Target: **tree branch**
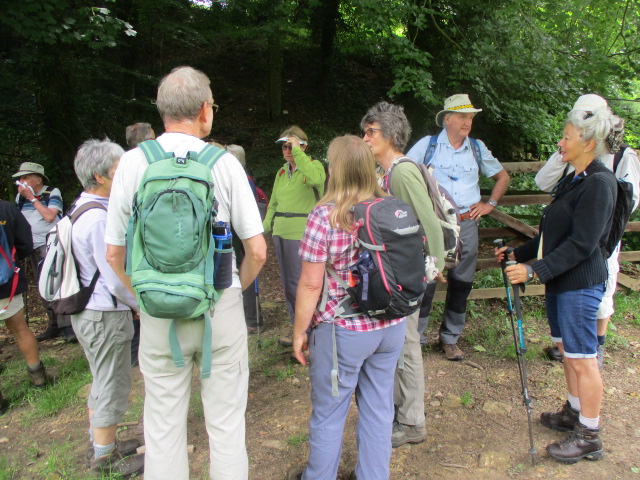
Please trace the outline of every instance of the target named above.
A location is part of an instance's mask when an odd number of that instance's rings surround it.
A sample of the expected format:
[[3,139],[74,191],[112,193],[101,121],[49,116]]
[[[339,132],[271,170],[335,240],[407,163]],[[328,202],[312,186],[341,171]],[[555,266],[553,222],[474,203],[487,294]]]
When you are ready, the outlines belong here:
[[465,53],[465,51],[460,44],[459,44],[448,35],[447,34],[437,23],[433,14],[433,11],[432,0],[429,0],[430,10],[431,10],[430,15],[433,23],[436,29],[448,40],[462,53]]
[[625,23],[626,17],[629,6],[630,0],[626,0],[625,7],[622,19],[621,20],[620,29],[618,33],[611,44],[611,45],[607,51],[607,56],[610,56],[613,48],[619,37],[620,38],[623,34]]

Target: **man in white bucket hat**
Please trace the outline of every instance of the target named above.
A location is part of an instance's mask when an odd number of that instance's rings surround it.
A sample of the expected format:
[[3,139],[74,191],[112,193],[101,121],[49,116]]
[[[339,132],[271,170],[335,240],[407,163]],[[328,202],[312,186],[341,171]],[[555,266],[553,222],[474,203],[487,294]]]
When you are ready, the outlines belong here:
[[[638,207],[640,196],[640,163],[637,153],[627,145],[622,142],[624,135],[624,121],[619,125],[615,125],[612,129],[607,142],[612,151],[603,154],[598,158],[602,163],[614,172],[616,178],[623,179],[632,185],[633,211]],[[597,354],[598,366],[602,371],[603,365],[605,337],[610,319],[614,312],[614,302],[613,298],[617,285],[617,278],[619,270],[618,256],[620,249],[619,244],[607,260],[609,273],[604,294],[596,315],[597,319],[597,333],[598,339]],[[573,171],[573,167],[562,161],[562,157],[559,152],[555,151],[535,177],[536,185],[543,191],[551,191],[562,178]],[[591,112],[608,108],[608,102],[602,97],[595,94],[587,94],[579,97],[575,103],[572,110]],[[555,346],[545,349],[548,356],[553,360],[562,361],[563,357],[559,349]]]
[[[471,291],[475,273],[478,248],[478,225],[481,217],[490,213],[507,190],[509,183],[509,175],[487,148],[483,142],[469,137],[474,116],[483,110],[474,107],[467,94],[455,94],[445,100],[444,107],[436,116],[435,120],[437,125],[444,128],[439,135],[423,137],[406,154],[418,163],[424,163],[434,167],[433,173],[439,184],[449,192],[459,208],[462,246],[461,262],[448,272],[448,288],[443,321],[440,330],[440,340],[447,359],[457,361],[464,359],[464,354],[457,344],[465,324],[467,299]],[[496,181],[490,197],[487,203],[481,201],[479,179],[480,173]],[[421,336],[427,327],[429,316],[422,316],[418,326]]]

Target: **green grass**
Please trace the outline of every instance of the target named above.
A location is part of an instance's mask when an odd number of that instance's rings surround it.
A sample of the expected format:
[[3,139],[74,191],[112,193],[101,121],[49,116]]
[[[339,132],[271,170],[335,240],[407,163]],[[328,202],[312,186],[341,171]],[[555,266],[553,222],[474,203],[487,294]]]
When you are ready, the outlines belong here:
[[9,463],[8,459],[4,458],[5,457],[0,457],[0,480],[13,480],[19,478],[17,469],[12,467]]
[[28,422],[34,419],[54,415],[67,406],[85,402],[77,396],[78,389],[84,385],[91,382],[91,377],[87,362],[81,349],[71,351],[68,357],[62,361],[48,357],[42,357],[48,372],[56,372],[56,384],[40,389],[33,388],[29,379],[24,360],[21,356],[15,356],[15,360],[7,362],[2,380],[3,393],[10,402],[12,407],[21,406],[28,403],[32,408],[23,419]]
[[462,394],[460,398],[461,404],[466,407],[471,406],[474,402],[471,392],[467,391]]
[[308,441],[308,434],[304,433],[298,433],[291,435],[286,441],[287,444],[291,446],[296,446],[304,443]]

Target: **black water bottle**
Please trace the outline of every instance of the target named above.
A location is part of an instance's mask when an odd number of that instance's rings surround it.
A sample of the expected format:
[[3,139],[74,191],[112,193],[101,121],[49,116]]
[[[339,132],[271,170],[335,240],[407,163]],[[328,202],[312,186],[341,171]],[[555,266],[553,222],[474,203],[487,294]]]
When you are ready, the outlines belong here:
[[230,225],[225,222],[215,222],[212,227],[212,239],[214,242],[214,289],[219,290],[230,288],[232,281],[233,259],[232,236]]

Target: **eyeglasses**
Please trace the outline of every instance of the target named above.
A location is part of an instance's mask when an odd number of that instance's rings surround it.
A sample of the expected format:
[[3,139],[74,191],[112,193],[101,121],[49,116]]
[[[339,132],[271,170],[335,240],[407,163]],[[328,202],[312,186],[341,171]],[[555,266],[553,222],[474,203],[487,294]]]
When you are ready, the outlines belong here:
[[290,151],[292,150],[292,146],[287,144],[282,144],[282,150],[285,151],[289,150]]
[[217,113],[219,108],[219,106],[212,101],[213,102],[206,102],[212,107],[213,113]]
[[364,135],[371,138],[372,137],[374,136],[374,132],[383,130],[380,128],[375,128],[371,127],[364,130]]

